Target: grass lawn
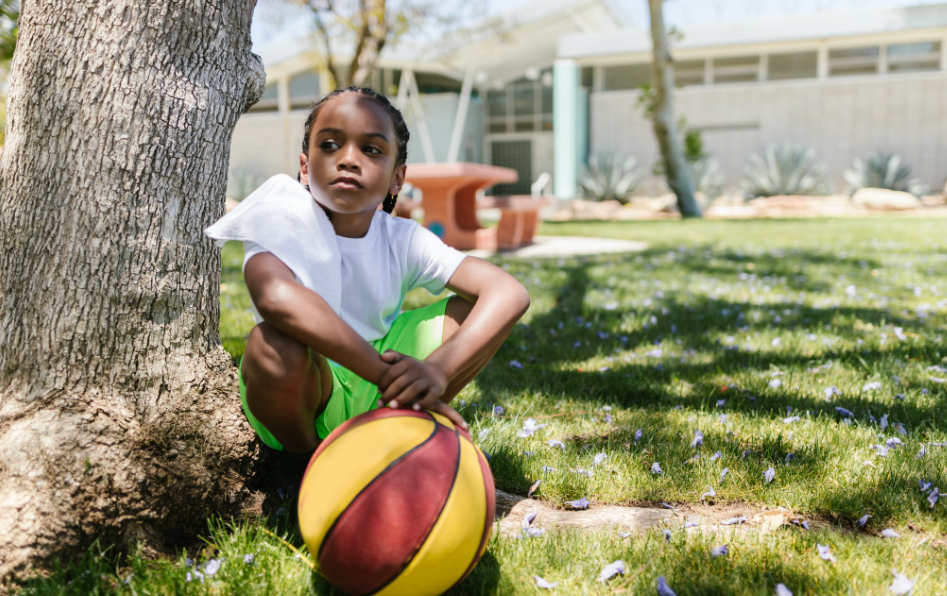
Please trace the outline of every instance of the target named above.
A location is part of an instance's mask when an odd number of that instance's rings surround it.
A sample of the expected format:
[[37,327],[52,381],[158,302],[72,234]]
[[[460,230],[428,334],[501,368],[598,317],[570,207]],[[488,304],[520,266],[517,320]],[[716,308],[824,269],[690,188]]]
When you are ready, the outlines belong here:
[[[532,574],[557,583],[554,594],[653,594],[660,575],[678,595],[773,594],[781,582],[795,594],[891,594],[892,568],[917,581],[913,594],[947,594],[947,496],[932,507],[918,484],[923,478],[947,493],[947,448],[935,444],[947,442],[947,242],[944,222],[913,219],[544,223],[542,233],[646,240],[651,248],[636,254],[541,260],[493,259],[529,288],[533,306],[492,362],[455,402],[491,461],[498,489],[524,496],[534,480],[543,479],[536,496],[554,506],[585,496],[592,504],[629,504],[659,507],[662,502],[705,513],[785,507],[813,521],[812,531],[789,525],[763,535],[752,528],[727,535],[675,531],[667,541],[660,531],[620,536],[618,530],[583,534],[551,533],[523,539],[492,538],[486,555],[455,594],[531,594],[540,592]],[[139,557],[120,563],[91,551],[83,564],[29,587],[27,594],[104,593],[329,594],[334,592],[265,527],[303,549],[286,515],[289,500],[264,523],[235,525],[210,521],[209,550],[197,565],[225,558],[216,574],[188,582],[186,557],[148,563]],[[242,354],[252,320],[240,270],[242,249],[231,242],[223,251],[221,340],[235,359]],[[603,566],[622,558],[627,572],[606,582],[595,581]],[[422,290],[409,295],[405,308],[420,307],[437,299]],[[532,416],[547,425],[525,439],[516,435]],[[820,560],[816,544],[828,545],[837,562]],[[730,555],[711,558],[711,548],[728,543]],[[700,499],[710,486],[717,492],[710,502]],[[871,514],[864,528],[855,528],[855,519]],[[889,527],[901,538],[881,537]],[[699,430],[703,445],[692,445]],[[656,462],[664,474],[651,473]]]

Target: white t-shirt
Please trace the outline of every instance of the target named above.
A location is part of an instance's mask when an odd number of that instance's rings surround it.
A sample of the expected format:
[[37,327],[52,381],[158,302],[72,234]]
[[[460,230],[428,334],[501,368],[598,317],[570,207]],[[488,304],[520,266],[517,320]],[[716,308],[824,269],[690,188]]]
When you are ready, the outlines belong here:
[[[380,210],[374,216],[368,232],[362,239],[337,236],[341,257],[342,289],[341,318],[365,340],[370,341],[384,337],[400,312],[405,295],[414,288],[423,287],[435,295],[441,292],[466,255],[442,242],[436,235],[413,220],[392,216]],[[267,250],[252,242],[244,242],[244,268],[251,257]],[[263,320],[253,304],[254,319],[258,324]],[[319,293],[319,287],[308,288]]]

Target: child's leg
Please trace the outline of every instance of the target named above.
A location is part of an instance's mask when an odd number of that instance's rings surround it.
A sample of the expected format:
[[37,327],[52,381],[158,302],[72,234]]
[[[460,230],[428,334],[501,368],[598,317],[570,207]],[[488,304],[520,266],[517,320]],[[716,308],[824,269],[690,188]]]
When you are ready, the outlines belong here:
[[301,343],[264,322],[254,327],[250,335],[240,371],[246,388],[246,402],[253,416],[290,452],[301,453],[310,451],[316,447],[315,419],[325,408],[331,395],[333,383],[327,360]]
[[[452,399],[471,381],[483,370],[512,331],[515,321],[494,343],[486,347],[482,353],[475,359],[452,381],[448,385],[440,400],[449,405]],[[458,296],[452,296],[448,302],[445,312],[442,343],[455,333],[463,323],[473,308],[474,304]]]

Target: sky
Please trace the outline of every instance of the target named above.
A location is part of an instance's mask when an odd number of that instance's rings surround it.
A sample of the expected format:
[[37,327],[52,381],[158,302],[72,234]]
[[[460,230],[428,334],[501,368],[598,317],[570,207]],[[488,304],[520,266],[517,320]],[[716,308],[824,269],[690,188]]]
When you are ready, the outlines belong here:
[[[670,24],[685,25],[689,23],[738,20],[748,18],[789,14],[809,14],[825,11],[853,9],[871,7],[939,4],[945,0],[665,0],[665,19]],[[294,18],[290,13],[276,10],[277,0],[260,0],[252,29],[254,47],[263,47],[282,38],[299,36],[308,32],[308,21],[304,18]],[[626,8],[635,20],[644,27],[648,21],[647,0],[613,0]],[[534,0],[485,0],[491,16],[527,4]]]

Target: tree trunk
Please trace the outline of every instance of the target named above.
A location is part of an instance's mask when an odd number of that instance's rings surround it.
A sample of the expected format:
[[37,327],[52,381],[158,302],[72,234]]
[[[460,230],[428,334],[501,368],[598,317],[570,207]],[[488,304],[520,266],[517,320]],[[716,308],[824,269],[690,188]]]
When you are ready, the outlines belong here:
[[250,23],[256,0],[31,0],[23,5],[11,79],[6,145],[0,163],[0,586],[50,568],[52,561],[72,559],[96,538],[128,548],[141,539],[157,553],[192,543],[209,513],[237,512],[251,489],[259,445],[240,409],[234,366],[218,340],[220,253],[201,230],[223,215],[231,135],[239,116],[260,97],[265,79],[260,59],[250,52]]
[[652,78],[655,92],[652,119],[655,136],[659,145],[665,168],[665,173],[668,184],[677,197],[678,207],[683,217],[701,217],[701,210],[695,198],[693,184],[690,178],[682,148],[678,136],[674,119],[673,99],[674,79],[673,65],[669,50],[663,19],[663,0],[649,0],[652,39],[653,43]]

